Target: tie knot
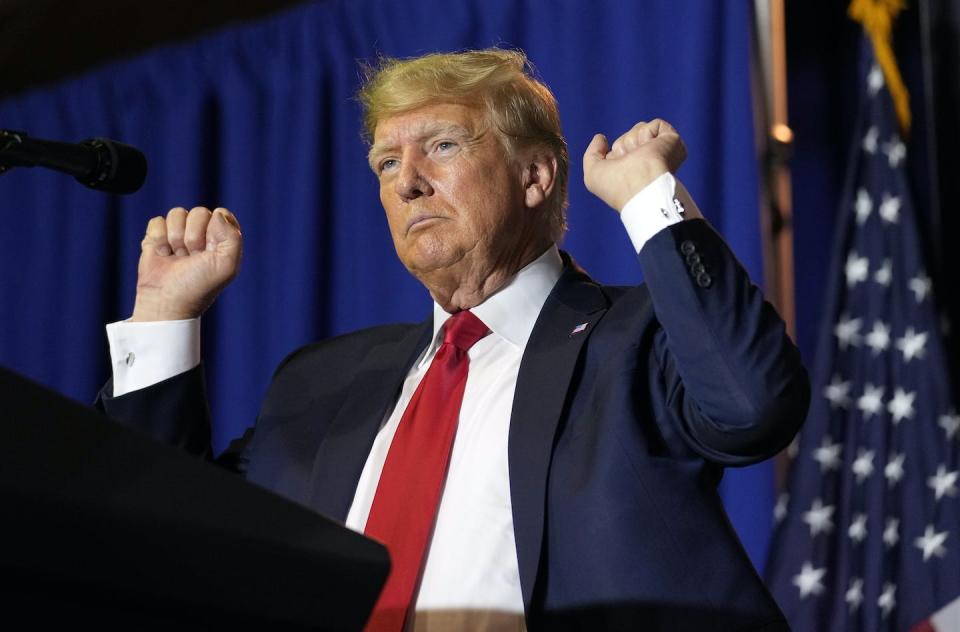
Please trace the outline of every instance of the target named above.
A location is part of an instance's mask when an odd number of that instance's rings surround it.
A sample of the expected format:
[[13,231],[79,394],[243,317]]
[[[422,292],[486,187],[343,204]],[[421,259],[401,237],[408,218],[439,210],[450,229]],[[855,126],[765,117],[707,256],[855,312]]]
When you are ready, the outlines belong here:
[[451,316],[444,325],[444,344],[451,344],[464,351],[468,350],[478,341],[489,333],[488,327],[477,317],[466,309]]

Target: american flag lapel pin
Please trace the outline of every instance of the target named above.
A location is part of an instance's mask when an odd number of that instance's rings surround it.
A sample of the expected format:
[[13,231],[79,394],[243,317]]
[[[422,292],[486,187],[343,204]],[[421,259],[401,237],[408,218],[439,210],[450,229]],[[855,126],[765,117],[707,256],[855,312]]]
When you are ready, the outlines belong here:
[[573,328],[570,334],[571,337],[586,330],[589,323],[585,322],[578,325]]

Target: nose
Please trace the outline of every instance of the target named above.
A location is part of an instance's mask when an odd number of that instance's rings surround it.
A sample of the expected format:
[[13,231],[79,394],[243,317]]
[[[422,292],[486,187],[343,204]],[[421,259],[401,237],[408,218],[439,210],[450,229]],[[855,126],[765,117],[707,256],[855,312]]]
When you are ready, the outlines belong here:
[[395,190],[402,199],[408,202],[412,201],[420,197],[433,195],[433,190],[423,171],[423,166],[418,158],[413,156],[405,156],[401,162],[400,171],[395,181]]

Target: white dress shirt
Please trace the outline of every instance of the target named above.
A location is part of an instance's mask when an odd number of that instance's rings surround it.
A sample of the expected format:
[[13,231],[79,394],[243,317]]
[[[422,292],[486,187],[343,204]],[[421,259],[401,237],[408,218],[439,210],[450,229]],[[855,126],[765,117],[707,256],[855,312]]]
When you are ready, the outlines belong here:
[[[468,374],[444,489],[416,603],[416,611],[462,609],[523,613],[510,498],[507,442],[513,397],[523,352],[544,302],[562,273],[562,261],[554,245],[520,272],[504,287],[471,311],[493,332],[470,347]],[[434,305],[434,339],[407,376],[398,401],[378,433],[364,467],[346,522],[347,527],[363,531],[391,442],[406,406],[430,365],[443,339],[442,326],[451,315]]]
[[[507,285],[472,310],[493,332],[469,349],[470,365],[447,477],[417,599],[416,611],[456,610],[491,610],[506,613],[523,613],[523,608],[511,510],[507,445],[514,390],[523,353],[541,308],[562,271],[562,261],[554,245],[515,276]],[[199,319],[158,323],[115,322],[107,326],[114,377],[114,397],[174,376],[199,364]],[[401,416],[441,343],[440,328],[450,315],[434,304],[434,339],[408,373],[398,400],[379,431],[364,466],[346,522],[347,527],[363,531],[389,447]],[[656,232],[685,218],[701,216],[680,183],[669,172],[660,176],[627,203],[620,215],[637,253]]]

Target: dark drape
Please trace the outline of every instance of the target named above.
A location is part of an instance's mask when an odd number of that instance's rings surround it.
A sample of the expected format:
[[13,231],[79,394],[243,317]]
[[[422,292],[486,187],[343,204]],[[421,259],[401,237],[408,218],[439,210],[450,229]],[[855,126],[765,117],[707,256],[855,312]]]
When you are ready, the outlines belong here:
[[[580,156],[595,131],[614,138],[638,121],[662,116],[678,126],[691,154],[680,175],[711,222],[724,234],[755,279],[760,280],[757,162],[754,153],[750,90],[750,2],[497,0],[388,2],[380,0],[314,2],[256,23],[226,28],[188,43],[169,46],[0,103],[0,127],[66,141],[105,135],[142,147],[151,165],[147,182],[138,194],[121,198],[88,191],[64,175],[25,169],[0,176],[0,323],[0,362],[80,400],[89,400],[110,372],[103,323],[127,317],[132,307],[139,245],[147,219],[177,205],[228,206],[242,221],[245,238],[245,257],[240,276],[204,317],[204,342],[218,449],[251,422],[272,371],[285,354],[307,341],[377,323],[421,320],[429,314],[429,296],[396,260],[359,135],[359,108],[353,99],[359,80],[358,60],[496,45],[524,48],[557,96],[571,154],[570,231],[564,246],[598,281],[635,284],[642,278],[636,258],[616,215],[583,189]],[[724,499],[754,561],[761,564],[770,527],[773,486],[769,464],[727,474]]]

